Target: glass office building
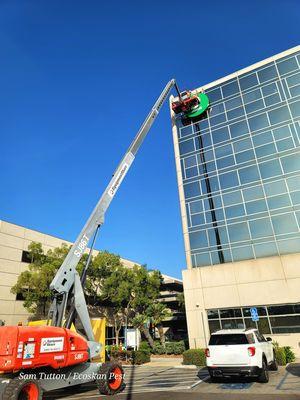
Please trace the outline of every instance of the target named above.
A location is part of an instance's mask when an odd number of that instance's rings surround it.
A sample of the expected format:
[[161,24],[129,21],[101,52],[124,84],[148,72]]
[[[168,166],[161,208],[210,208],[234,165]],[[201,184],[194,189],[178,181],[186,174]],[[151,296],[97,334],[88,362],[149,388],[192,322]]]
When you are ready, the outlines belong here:
[[300,252],[300,49],[285,55],[276,57],[203,87],[210,101],[210,109],[204,119],[186,126],[181,125],[180,117],[175,120],[178,150],[180,159],[180,171],[183,188],[188,239],[187,255],[193,268]]

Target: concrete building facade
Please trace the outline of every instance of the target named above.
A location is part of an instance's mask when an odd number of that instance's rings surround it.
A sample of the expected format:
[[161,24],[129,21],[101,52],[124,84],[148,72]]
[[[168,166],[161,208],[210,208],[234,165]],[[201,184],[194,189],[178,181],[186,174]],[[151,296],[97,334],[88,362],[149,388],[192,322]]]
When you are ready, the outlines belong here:
[[[282,345],[291,345],[299,356],[300,352],[300,97],[300,45],[195,90],[206,92],[210,102],[210,109],[201,120],[183,127],[180,117],[172,114],[173,136],[187,267],[183,272],[183,278],[190,347],[206,347],[211,332],[221,328],[235,328],[258,327],[262,333],[275,339]],[[253,306],[258,310],[259,322],[252,321],[250,310]]]
[[[64,243],[71,246],[71,242],[33,230],[14,224],[0,220],[0,320],[5,321],[6,325],[15,325],[20,322],[26,324],[28,320],[29,315],[27,311],[23,306],[23,301],[17,299],[16,295],[11,293],[11,288],[17,281],[19,275],[28,268],[29,263],[28,256],[28,245],[32,242],[40,242],[45,251],[59,247]],[[136,263],[126,259],[120,258],[123,265],[127,267],[133,267]],[[99,252],[95,249],[94,253],[95,255]]]
[[[17,281],[19,275],[27,269],[30,261],[28,255],[28,245],[34,241],[41,243],[44,250],[45,251],[59,247],[64,243],[71,246],[71,242],[8,222],[0,220],[0,320],[5,321],[5,325],[15,325],[19,323],[27,324],[29,316],[28,312],[23,306],[23,301],[11,292],[11,288]],[[185,313],[180,308],[178,304],[177,294],[183,292],[183,284],[181,280],[162,274],[163,280],[161,288],[161,294],[160,301],[164,302],[172,312],[172,316],[167,318],[164,322],[164,326],[167,334],[171,337],[176,337],[185,338],[186,334],[186,320]],[[106,330],[106,344],[113,344],[115,341],[114,327],[107,325]],[[127,259],[121,258],[121,262],[125,267],[130,268],[140,264]],[[124,342],[124,328],[121,329],[120,338]],[[94,249],[94,255],[97,255],[98,251]]]

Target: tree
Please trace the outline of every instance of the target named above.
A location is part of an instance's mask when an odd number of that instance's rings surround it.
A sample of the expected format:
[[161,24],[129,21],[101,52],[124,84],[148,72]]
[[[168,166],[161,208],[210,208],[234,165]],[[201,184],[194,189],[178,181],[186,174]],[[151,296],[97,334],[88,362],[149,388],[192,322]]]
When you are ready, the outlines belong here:
[[171,310],[167,308],[166,305],[160,302],[155,302],[149,306],[147,312],[147,313],[151,319],[154,325],[157,329],[160,337],[160,341],[163,347],[165,348],[165,336],[162,322],[167,318],[171,316],[172,316]]
[[139,313],[133,317],[132,322],[133,326],[138,329],[143,333],[151,348],[154,349],[154,342],[149,331],[149,317],[147,314],[143,314]]
[[[42,243],[33,242],[28,246],[29,256],[32,261],[27,270],[21,273],[18,278],[17,282],[11,289],[12,293],[22,295],[24,299],[24,306],[29,312],[39,316],[46,317],[51,300],[52,293],[49,287],[58,269],[61,265],[68,252],[70,247],[66,244],[62,244],[61,247],[50,250],[45,254],[41,244]],[[84,255],[79,264],[79,268],[83,268],[83,264],[85,263],[86,255]]]
[[149,322],[150,318],[149,313],[149,308],[153,303],[153,302],[159,298],[160,292],[160,287],[162,282],[162,278],[161,273],[157,270],[147,271],[146,266],[135,268],[135,278],[133,294],[133,299],[131,303],[132,313],[132,322],[135,327],[141,330],[144,335],[152,348],[154,348],[154,343],[149,331]]
[[177,299],[179,308],[181,311],[185,311],[185,301],[184,292],[182,292],[177,294]]

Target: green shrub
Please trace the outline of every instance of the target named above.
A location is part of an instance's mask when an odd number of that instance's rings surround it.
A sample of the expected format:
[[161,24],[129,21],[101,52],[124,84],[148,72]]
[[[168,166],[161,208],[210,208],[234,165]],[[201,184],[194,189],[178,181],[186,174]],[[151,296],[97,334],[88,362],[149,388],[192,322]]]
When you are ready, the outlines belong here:
[[145,363],[150,362],[150,351],[144,350],[138,350],[136,351],[132,351],[132,363],[136,365],[139,365]]
[[139,350],[143,350],[151,352],[150,351],[151,349],[149,343],[146,341],[141,341],[139,345]]
[[286,363],[294,362],[296,358],[295,354],[292,350],[290,346],[287,346],[283,347],[285,354],[286,359]]
[[176,342],[167,342],[166,345],[166,354],[173,354],[177,355],[182,354],[185,350],[185,345],[184,341],[180,341]]
[[191,349],[183,352],[183,364],[186,365],[191,365],[202,366],[206,365],[205,349]]
[[161,355],[166,353],[166,349],[159,343],[161,342],[154,342],[154,350],[152,352],[155,354]]
[[284,366],[286,365],[286,356],[285,351],[283,347],[277,347],[276,345],[275,350],[275,354],[277,362],[279,365]]

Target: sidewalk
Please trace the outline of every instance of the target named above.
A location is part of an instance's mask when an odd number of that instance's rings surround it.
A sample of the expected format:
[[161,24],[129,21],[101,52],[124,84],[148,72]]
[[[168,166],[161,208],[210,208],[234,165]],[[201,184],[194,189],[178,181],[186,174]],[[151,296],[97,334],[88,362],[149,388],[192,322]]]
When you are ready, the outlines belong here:
[[188,368],[196,369],[196,367],[194,366],[182,365],[183,359],[182,357],[174,358],[176,357],[151,357],[151,361],[148,363],[144,364],[145,366],[150,367],[160,367],[181,368],[185,368],[190,369]]

